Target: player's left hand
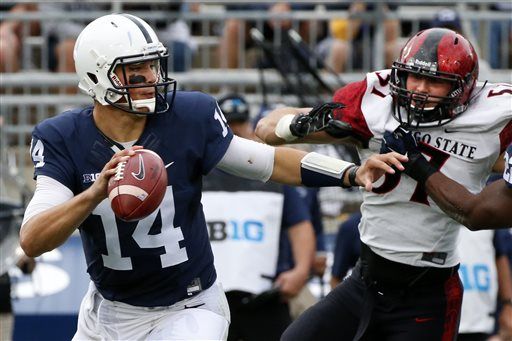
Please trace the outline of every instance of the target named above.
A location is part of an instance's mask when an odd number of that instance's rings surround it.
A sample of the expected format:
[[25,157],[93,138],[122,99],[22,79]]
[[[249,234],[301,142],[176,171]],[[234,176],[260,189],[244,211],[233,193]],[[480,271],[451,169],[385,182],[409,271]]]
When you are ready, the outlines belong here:
[[409,160],[407,156],[394,152],[385,154],[373,154],[360,166],[356,173],[356,181],[360,186],[364,186],[366,191],[371,191],[373,187],[373,183],[376,181],[386,173],[394,174],[395,170],[393,167],[401,171],[405,169],[402,164]]
[[305,273],[295,268],[290,270],[282,272],[276,279],[275,284],[280,290],[282,296],[286,301],[298,295],[306,283],[309,275],[309,273]]
[[405,166],[404,172],[412,178],[421,183],[425,183],[429,176],[437,171],[425,158],[419,149],[416,140],[408,130],[401,126],[400,126],[392,132],[387,131],[384,133],[380,151],[381,153],[396,152],[408,156],[409,160],[404,166]]
[[300,138],[319,131],[325,131],[333,137],[341,137],[348,136],[352,130],[350,124],[334,119],[333,113],[335,109],[340,109],[345,107],[343,103],[328,102],[316,106],[307,114],[302,113],[295,116],[290,125],[290,130],[293,135]]

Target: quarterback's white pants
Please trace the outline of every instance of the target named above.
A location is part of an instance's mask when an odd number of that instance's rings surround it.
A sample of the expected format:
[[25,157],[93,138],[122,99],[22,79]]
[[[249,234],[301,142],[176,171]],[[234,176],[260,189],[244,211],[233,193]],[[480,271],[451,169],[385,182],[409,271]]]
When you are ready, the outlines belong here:
[[226,340],[230,321],[229,307],[224,292],[220,283],[216,282],[208,289],[189,299],[182,300],[171,306],[150,308],[134,306],[119,302],[104,299],[91,281],[87,294],[82,300],[78,320],[78,328],[73,340]]

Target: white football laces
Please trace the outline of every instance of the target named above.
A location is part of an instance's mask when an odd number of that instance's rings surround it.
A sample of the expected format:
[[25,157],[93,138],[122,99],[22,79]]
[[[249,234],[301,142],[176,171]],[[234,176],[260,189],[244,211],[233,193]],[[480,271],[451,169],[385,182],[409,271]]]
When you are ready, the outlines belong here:
[[115,181],[119,181],[123,179],[124,177],[124,173],[127,162],[128,161],[123,161],[125,162],[119,162],[117,166],[116,167],[116,172],[114,178]]

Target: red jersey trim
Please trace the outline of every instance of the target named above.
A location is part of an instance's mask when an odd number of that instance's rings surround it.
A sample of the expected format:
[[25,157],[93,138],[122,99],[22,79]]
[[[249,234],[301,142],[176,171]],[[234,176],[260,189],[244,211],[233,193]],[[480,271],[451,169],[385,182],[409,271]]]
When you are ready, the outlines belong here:
[[361,109],[361,105],[364,94],[365,95],[367,88],[367,81],[366,78],[364,80],[351,83],[337,90],[333,97],[333,102],[340,102],[346,105],[346,107],[342,109],[334,110],[334,118],[336,119],[350,124],[355,134],[364,141],[368,142],[373,135],[369,129]]

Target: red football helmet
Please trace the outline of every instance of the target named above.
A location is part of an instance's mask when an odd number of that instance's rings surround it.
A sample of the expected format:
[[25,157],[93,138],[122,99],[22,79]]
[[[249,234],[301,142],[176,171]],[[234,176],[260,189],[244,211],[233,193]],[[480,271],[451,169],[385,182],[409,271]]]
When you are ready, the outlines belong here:
[[[466,110],[478,77],[478,58],[472,45],[466,38],[454,31],[442,28],[432,28],[418,32],[408,41],[402,50],[399,59],[393,63],[390,85],[394,103],[394,117],[403,124],[412,127],[429,127],[440,126],[449,122]],[[453,86],[447,96],[441,97],[407,90],[406,83],[409,74],[415,74],[440,80],[451,82]],[[434,101],[438,102],[434,108],[427,108],[426,103]]]

